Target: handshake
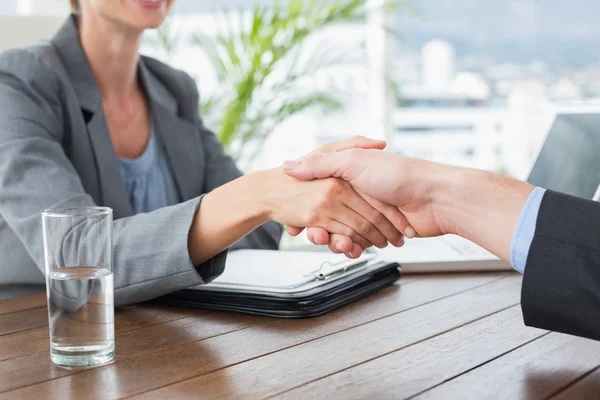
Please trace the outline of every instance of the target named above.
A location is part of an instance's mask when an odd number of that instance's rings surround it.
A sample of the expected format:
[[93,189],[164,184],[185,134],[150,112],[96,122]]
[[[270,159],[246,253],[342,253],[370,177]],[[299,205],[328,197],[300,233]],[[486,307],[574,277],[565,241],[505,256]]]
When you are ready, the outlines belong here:
[[404,238],[430,237],[448,234],[457,234],[478,244],[505,260],[510,259],[510,243],[521,209],[533,187],[526,183],[482,171],[459,168],[392,154],[384,151],[386,142],[360,137],[356,137],[328,144],[298,160],[285,162],[281,168],[269,172],[279,175],[277,193],[270,205],[271,219],[287,225],[288,234],[299,235],[306,227],[309,240],[316,245],[327,245],[332,252],[345,254],[351,258],[359,257],[365,249],[374,245],[381,248],[391,244],[400,248],[404,243]]

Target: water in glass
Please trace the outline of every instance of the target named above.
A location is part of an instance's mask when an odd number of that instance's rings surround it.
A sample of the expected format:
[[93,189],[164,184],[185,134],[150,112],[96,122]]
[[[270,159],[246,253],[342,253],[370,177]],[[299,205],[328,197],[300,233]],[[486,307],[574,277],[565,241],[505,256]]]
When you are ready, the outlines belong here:
[[114,357],[115,344],[114,337],[114,313],[113,274],[109,268],[87,267],[71,267],[58,269],[48,274],[48,302],[51,349],[51,357],[53,362],[62,366],[82,367],[103,365],[112,361]]

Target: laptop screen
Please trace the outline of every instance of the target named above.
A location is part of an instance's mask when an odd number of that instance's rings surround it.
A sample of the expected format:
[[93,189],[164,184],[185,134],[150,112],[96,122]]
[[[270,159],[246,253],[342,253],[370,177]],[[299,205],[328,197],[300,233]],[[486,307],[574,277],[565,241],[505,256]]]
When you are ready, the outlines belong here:
[[559,114],[553,124],[529,177],[528,182],[536,186],[592,200],[600,183],[600,114]]

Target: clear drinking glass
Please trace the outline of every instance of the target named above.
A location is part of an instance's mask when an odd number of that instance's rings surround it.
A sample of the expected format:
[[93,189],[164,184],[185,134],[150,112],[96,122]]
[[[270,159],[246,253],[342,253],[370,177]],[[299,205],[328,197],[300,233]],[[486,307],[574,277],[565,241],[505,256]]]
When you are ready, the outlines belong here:
[[42,214],[46,280],[49,319],[51,359],[57,365],[64,367],[89,367],[107,364],[113,361],[115,353],[114,328],[114,298],[113,275],[112,234],[112,209],[104,207],[84,207],[76,208],[46,210]]

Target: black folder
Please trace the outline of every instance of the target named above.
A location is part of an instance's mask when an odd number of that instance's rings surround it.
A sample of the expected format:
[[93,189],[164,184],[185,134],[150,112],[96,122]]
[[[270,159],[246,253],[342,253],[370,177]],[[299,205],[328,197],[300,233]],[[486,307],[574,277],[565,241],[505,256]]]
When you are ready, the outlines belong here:
[[230,253],[224,274],[212,283],[176,292],[163,298],[165,302],[171,304],[284,318],[302,318],[318,316],[373,293],[392,284],[400,278],[399,264],[386,262],[372,255],[366,255],[356,260],[347,260],[343,256],[316,252],[271,251],[265,250],[239,250]]

